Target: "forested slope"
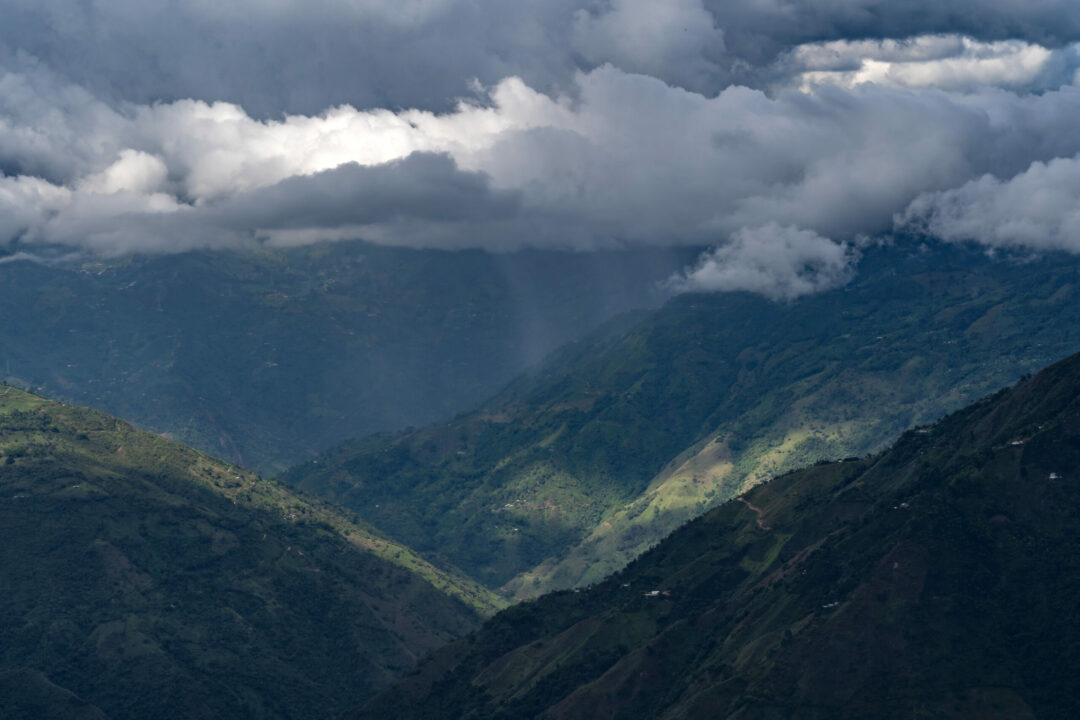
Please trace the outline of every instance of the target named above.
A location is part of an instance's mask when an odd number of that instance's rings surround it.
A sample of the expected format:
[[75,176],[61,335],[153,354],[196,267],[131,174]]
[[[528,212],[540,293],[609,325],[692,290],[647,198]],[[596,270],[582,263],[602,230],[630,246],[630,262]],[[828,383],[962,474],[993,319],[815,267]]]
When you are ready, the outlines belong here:
[[1073,257],[995,260],[958,248],[909,253],[898,247],[868,251],[856,281],[844,288],[784,304],[741,293],[682,296],[649,315],[621,319],[593,339],[566,347],[541,368],[518,379],[483,407],[444,423],[396,436],[372,437],[349,443],[287,474],[292,483],[350,507],[380,529],[415,548],[438,553],[482,581],[517,598],[597,580],[619,567],[688,519],[771,476],[815,461],[864,454],[881,448],[908,427],[933,420],[1080,348],[1080,275]]
[[478,631],[438,652],[415,673],[353,718],[711,718],[823,720],[827,718],[1072,718],[1080,701],[1075,677],[1080,670],[1080,422],[1080,355],[931,425],[907,432],[888,451],[862,459],[821,465],[781,476],[687,524],[620,573],[589,589],[555,593],[504,611]]
[[0,386],[0,629],[0,717],[209,718],[321,718],[362,700],[412,665],[417,658],[475,626],[499,601],[459,574],[440,569],[346,515],[275,482],[145,432],[93,410],[63,406],[8,386]]

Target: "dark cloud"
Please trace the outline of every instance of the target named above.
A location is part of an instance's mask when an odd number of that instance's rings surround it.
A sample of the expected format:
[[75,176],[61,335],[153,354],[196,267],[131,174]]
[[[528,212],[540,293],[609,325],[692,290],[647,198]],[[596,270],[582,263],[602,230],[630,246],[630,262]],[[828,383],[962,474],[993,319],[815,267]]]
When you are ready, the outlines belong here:
[[1080,39],[1080,7],[1070,0],[952,0],[948,2],[927,2],[923,0],[776,0],[772,2],[705,0],[719,27],[725,28],[729,52],[753,66],[767,66],[779,54],[799,44],[841,39],[874,39],[905,38],[929,34],[965,35],[981,40],[1021,39],[1047,46],[1063,45]]
[[[513,191],[491,191],[487,175],[459,170],[450,156],[428,153],[415,153],[403,159],[371,167],[349,164],[310,176],[292,177],[271,186],[240,195],[207,210],[205,222],[236,231],[340,230],[401,222],[447,225],[449,229],[481,221],[497,223],[516,217],[520,211],[520,193]],[[471,244],[468,237],[454,238],[448,233],[446,244],[461,246]]]
[[303,0],[211,2],[184,0],[169,3],[77,0],[4,0],[1,5],[0,43],[9,59],[21,52],[37,57],[57,72],[111,102],[123,100],[140,103],[190,98],[238,103],[257,116],[277,116],[283,112],[311,114],[343,102],[360,107],[451,107],[455,98],[467,93],[472,77],[488,83],[518,73],[545,85],[570,76],[575,64],[566,42],[574,4],[561,0],[543,3],[508,3],[491,0]]
[[945,3],[922,0],[665,0],[551,0],[527,3],[498,0],[301,0],[211,2],[194,0],[159,3],[130,0],[3,0],[0,4],[0,59],[30,53],[64,76],[111,102],[122,100],[143,103],[189,98],[237,102],[257,116],[276,116],[282,112],[311,114],[344,102],[359,107],[420,107],[444,110],[467,91],[472,77],[489,86],[512,74],[544,92],[571,86],[573,74],[608,63],[698,92],[714,94],[733,82],[763,83],[775,58],[798,44],[850,38],[903,38],[929,33],[965,34],[985,40],[1017,38],[1055,47],[1080,38],[1080,6],[1070,0],[955,0]]
[[[493,249],[501,249],[489,236],[491,227],[519,220],[520,200],[518,192],[491,190],[486,175],[459,170],[448,156],[416,152],[401,160],[371,167],[350,164],[311,175],[291,177],[273,185],[238,194],[219,201],[185,206],[163,196],[156,206],[154,197],[128,191],[106,193],[54,190],[58,197],[35,216],[17,216],[4,210],[33,207],[32,193],[41,191],[29,180],[0,184],[0,217],[16,218],[22,227],[0,227],[23,244],[74,245],[108,256],[130,252],[176,252],[198,247],[222,247],[267,242],[283,244],[393,232],[386,240],[406,244],[447,247],[471,247],[490,242]],[[501,243],[507,250],[518,246],[513,243]]]

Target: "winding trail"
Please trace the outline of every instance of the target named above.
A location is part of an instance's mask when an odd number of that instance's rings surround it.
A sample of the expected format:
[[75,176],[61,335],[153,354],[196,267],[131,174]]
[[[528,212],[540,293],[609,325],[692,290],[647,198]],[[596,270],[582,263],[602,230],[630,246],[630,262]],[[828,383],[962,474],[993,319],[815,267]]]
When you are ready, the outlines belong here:
[[771,531],[771,526],[766,525],[763,521],[764,510],[752,503],[743,496],[740,496],[735,499],[737,500],[745,505],[757,515],[756,524],[761,530],[767,531]]

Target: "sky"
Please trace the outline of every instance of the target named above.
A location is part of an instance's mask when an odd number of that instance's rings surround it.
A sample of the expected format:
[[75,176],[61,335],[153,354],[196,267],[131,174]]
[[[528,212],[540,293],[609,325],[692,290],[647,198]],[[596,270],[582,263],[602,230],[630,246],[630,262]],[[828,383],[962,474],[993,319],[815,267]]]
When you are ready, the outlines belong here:
[[700,262],[669,282],[675,290],[751,290],[782,301],[842,284],[856,271],[860,248],[901,233],[1029,251],[1080,251],[1080,7],[1074,0],[518,0],[174,0],[166,4],[121,0],[0,0],[0,246],[8,259],[52,251],[105,256],[353,238],[394,245],[509,251],[524,247],[583,250],[648,245],[706,246]]

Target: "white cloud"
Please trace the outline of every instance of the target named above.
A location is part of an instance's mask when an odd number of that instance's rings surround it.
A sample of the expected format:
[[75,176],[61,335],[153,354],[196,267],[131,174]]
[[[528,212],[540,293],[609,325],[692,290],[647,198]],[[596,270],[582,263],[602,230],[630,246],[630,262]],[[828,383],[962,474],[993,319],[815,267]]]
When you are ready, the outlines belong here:
[[1033,163],[1026,171],[1006,180],[986,175],[954,189],[920,195],[896,221],[899,228],[921,231],[948,241],[972,241],[992,247],[1019,247],[1080,253],[1080,156]]
[[[957,93],[862,86],[851,90],[824,86],[811,95],[785,90],[774,95],[736,86],[711,97],[607,66],[576,76],[572,93],[549,96],[512,77],[447,113],[332,108],[317,115],[258,120],[234,105],[187,100],[153,105],[110,105],[32,65],[22,72],[1,75],[0,161],[9,200],[0,199],[0,228],[4,240],[75,245],[101,252],[178,250],[264,239],[293,242],[358,234],[386,243],[508,249],[525,245],[587,248],[623,244],[713,244],[745,228],[792,225],[841,241],[891,229],[893,218],[922,193],[949,190],[988,173],[1009,178],[1032,164],[1080,153],[1074,119],[1080,114],[1080,89],[1070,87],[1036,95],[988,88]],[[455,213],[438,199],[458,198],[466,212]],[[395,210],[393,214],[375,212],[372,198]],[[284,188],[310,205],[293,202]]]
[[160,189],[167,179],[168,169],[164,162],[156,156],[130,149],[121,150],[118,160],[102,171],[83,178],[78,184],[78,189],[101,194],[112,194],[125,191],[141,194],[151,194]]
[[1072,45],[1054,50],[1035,44],[1018,40],[980,42],[969,37],[933,35],[900,40],[841,40],[803,45],[792,50],[780,63],[785,73],[793,73],[791,81],[807,92],[822,84],[850,87],[865,83],[902,88],[933,88],[962,91],[988,86],[1018,89],[1052,88],[1071,83],[1078,58],[1077,45]]
[[[1057,2],[954,4],[952,12],[911,1],[832,0],[819,3],[692,0],[529,4],[428,0],[347,3],[336,0],[222,3],[182,0],[168,10],[146,3],[81,4],[0,0],[10,24],[0,29],[0,244],[68,246],[105,254],[356,237],[392,244],[500,250],[525,246],[591,248],[628,244],[685,244],[717,246],[673,284],[683,289],[745,289],[782,300],[836,285],[848,278],[855,256],[848,244],[857,236],[914,226],[947,238],[1080,251],[1076,236],[1074,165],[1080,152],[1078,72],[1080,13]],[[83,69],[73,63],[84,34],[106,49]],[[255,111],[215,98],[254,99]],[[519,22],[503,35],[491,30],[508,17]],[[156,97],[150,86],[160,72],[163,91]],[[770,90],[730,84],[736,77]],[[288,88],[284,100],[267,88]]]
[[36,233],[48,220],[49,216],[59,212],[69,203],[72,194],[70,190],[50,183],[42,179],[29,176],[14,177],[0,177],[0,237],[5,241],[23,238],[28,233]]
[[746,291],[763,295],[777,301],[789,300],[842,285],[850,279],[857,254],[849,245],[835,242],[810,231],[789,226],[768,225],[741,230],[734,234],[729,242],[704,254],[695,266],[672,278],[667,285],[676,292]]

